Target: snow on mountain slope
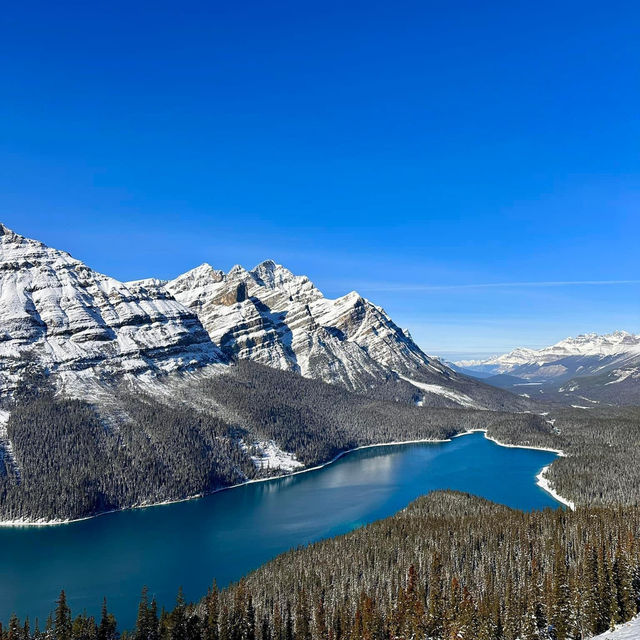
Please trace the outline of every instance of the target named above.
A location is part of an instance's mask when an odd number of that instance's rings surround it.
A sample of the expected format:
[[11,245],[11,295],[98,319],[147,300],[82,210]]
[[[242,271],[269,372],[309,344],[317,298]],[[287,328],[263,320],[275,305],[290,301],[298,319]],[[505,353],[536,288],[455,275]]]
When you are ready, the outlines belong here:
[[230,357],[253,360],[260,363],[356,389],[367,388],[372,382],[390,378],[395,370],[424,378],[441,380],[457,376],[438,361],[425,355],[406,332],[397,327],[382,309],[353,292],[334,300],[325,298],[307,277],[295,275],[282,266],[268,260],[249,271],[238,265],[226,273],[204,264],[163,285],[179,301],[195,311],[214,342]]
[[427,393],[442,396],[457,403],[462,406],[474,409],[483,409],[484,407],[480,405],[467,395],[439,385],[418,382],[404,376],[399,377],[416,387]]
[[497,374],[507,373],[531,381],[566,380],[578,376],[598,375],[614,369],[632,366],[640,366],[640,336],[623,331],[617,331],[611,334],[601,335],[593,333],[565,339],[551,346],[538,350],[520,348],[506,354],[483,360],[461,361],[455,364],[471,371],[491,372]]
[[26,238],[0,224],[0,390],[12,389],[28,362],[35,362],[52,372],[89,371],[97,377],[125,373],[138,373],[151,370],[169,371],[190,366],[223,361],[224,357],[212,343],[195,315],[160,289],[125,284],[94,271],[65,252],[50,248],[38,241]]
[[640,640],[640,616],[636,616],[630,621],[617,626],[615,630],[607,631],[591,638],[591,640]]
[[[225,274],[205,264],[169,282],[153,279],[124,283],[98,273],[70,255],[0,227],[0,392],[11,391],[31,365],[55,374],[55,381],[67,396],[104,398],[109,395],[100,388],[125,375],[149,387],[148,375],[211,365],[235,359],[246,359],[361,391],[389,382],[406,386],[397,374],[471,397],[479,406],[504,409],[514,408],[513,396],[461,376],[421,351],[407,331],[399,329],[382,309],[353,292],[334,300],[325,298],[306,276],[297,276],[272,261],[265,261],[249,272],[238,265]],[[470,406],[454,394],[431,393],[427,399],[436,406]],[[388,393],[411,398],[411,389]]]
[[[539,350],[519,349],[490,359],[457,362],[456,366],[471,374],[479,371],[489,384],[520,393],[530,385],[536,385],[532,392],[538,400],[558,402],[578,406],[588,406],[592,404],[624,405],[637,404],[640,400],[640,336],[624,331],[617,331],[608,335],[586,334],[563,340],[554,345]],[[494,374],[487,379],[486,373]]]

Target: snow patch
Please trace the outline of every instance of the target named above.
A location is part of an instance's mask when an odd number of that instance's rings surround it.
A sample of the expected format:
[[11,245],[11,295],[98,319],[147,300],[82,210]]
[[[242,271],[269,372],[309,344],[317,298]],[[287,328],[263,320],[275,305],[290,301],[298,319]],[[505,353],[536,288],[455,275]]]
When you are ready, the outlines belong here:
[[635,378],[640,375],[637,370],[630,369],[626,370],[619,369],[612,371],[611,375],[617,378],[605,384],[608,385],[619,383],[623,381],[632,376]]
[[401,379],[424,391],[444,397],[465,407],[484,410],[486,408],[477,403],[470,397],[460,392],[435,384],[431,384],[419,382],[398,374]]
[[546,465],[539,473],[536,477],[536,484],[558,501],[564,504],[572,510],[575,510],[575,506],[574,502],[560,496],[551,485],[549,480],[545,477],[550,465]]
[[296,459],[295,454],[284,451],[272,440],[266,441],[256,441],[249,445],[243,442],[241,445],[244,450],[252,453],[251,458],[255,466],[260,469],[279,469],[283,471],[291,471],[302,468],[304,465]]
[[605,632],[592,638],[591,640],[638,640],[640,637],[640,615],[635,617],[630,621],[616,626],[615,630]]

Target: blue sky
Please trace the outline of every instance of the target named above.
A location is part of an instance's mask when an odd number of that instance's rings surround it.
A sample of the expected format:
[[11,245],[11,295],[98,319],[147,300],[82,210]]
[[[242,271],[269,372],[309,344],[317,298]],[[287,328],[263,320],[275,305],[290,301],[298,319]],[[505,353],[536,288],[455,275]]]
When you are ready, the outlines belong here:
[[175,3],[9,3],[0,18],[0,188],[3,222],[22,233],[67,250],[97,269],[124,280],[148,276],[172,277],[204,261],[226,269],[239,262],[249,267],[269,257],[311,277],[327,295],[337,296],[355,288],[387,310],[428,352],[452,355],[503,351],[519,345],[540,346],[576,333],[619,329],[640,332],[640,261],[638,257],[640,182],[640,8],[632,2],[257,2],[188,2]]

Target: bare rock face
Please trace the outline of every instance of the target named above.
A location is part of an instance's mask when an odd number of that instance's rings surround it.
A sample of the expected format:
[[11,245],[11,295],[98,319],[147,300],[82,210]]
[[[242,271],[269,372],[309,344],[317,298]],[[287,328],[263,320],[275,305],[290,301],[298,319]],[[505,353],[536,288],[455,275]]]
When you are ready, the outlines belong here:
[[149,371],[168,371],[211,362],[219,362],[225,358],[212,343],[195,314],[178,303],[160,287],[137,284],[128,285],[94,271],[65,252],[52,249],[40,242],[23,237],[0,225],[0,389],[11,389],[19,377],[25,361],[36,362],[51,372],[90,371],[98,377]]
[[396,326],[383,310],[354,292],[334,300],[326,299],[307,277],[295,275],[285,268],[269,260],[249,271],[240,266],[233,267],[227,274],[204,264],[164,284],[164,288],[178,300],[196,312],[211,338],[231,358],[250,359],[264,364],[355,389],[365,388],[372,382],[387,379],[397,371],[407,375],[420,374],[422,378],[448,376],[452,373],[438,361],[425,355],[407,333]]
[[241,302],[247,299],[246,283],[239,283],[236,287],[229,290],[222,291],[212,302],[216,304],[228,307]]

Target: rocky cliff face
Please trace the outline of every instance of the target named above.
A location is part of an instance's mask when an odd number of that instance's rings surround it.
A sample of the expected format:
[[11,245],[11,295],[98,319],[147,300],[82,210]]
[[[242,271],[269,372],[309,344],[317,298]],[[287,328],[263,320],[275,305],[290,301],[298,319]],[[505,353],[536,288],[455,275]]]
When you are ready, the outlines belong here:
[[147,384],[147,375],[205,368],[212,364],[245,359],[359,391],[386,386],[385,394],[422,405],[485,408],[510,408],[514,397],[463,377],[421,351],[407,331],[399,328],[382,309],[353,292],[335,299],[326,299],[306,276],[298,276],[269,260],[249,271],[237,265],[227,273],[204,264],[171,281],[152,279],[123,283],[101,274],[63,252],[17,234],[0,225],[0,393],[11,392],[32,363],[54,375],[67,396],[98,398],[102,404],[109,395],[108,385],[125,377],[139,387]]
[[97,377],[156,370],[167,371],[224,360],[223,356],[211,342],[196,315],[177,302],[164,289],[127,285],[94,271],[67,253],[50,248],[40,242],[23,237],[0,225],[0,389],[9,390],[15,385],[26,363],[37,363],[51,372],[89,371]]
[[238,265],[226,273],[204,264],[164,284],[163,288],[197,314],[213,341],[232,358],[247,359],[354,389],[365,388],[374,381],[385,380],[396,372],[406,375],[418,375],[421,379],[448,378],[455,375],[438,361],[425,355],[406,332],[396,326],[383,310],[354,292],[333,300],[325,298],[307,277],[295,275],[285,268],[271,261],[266,261],[249,271]]

